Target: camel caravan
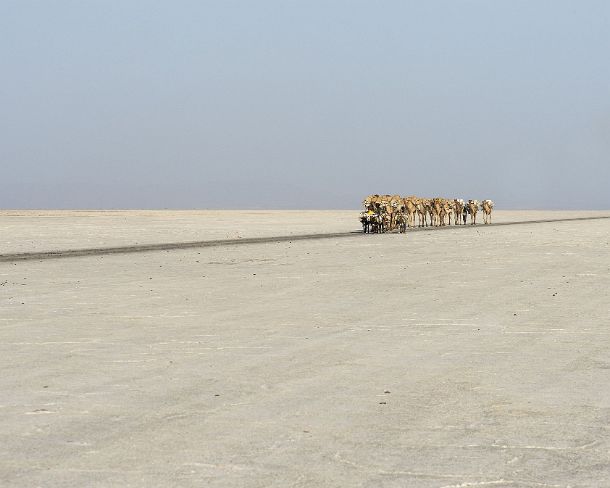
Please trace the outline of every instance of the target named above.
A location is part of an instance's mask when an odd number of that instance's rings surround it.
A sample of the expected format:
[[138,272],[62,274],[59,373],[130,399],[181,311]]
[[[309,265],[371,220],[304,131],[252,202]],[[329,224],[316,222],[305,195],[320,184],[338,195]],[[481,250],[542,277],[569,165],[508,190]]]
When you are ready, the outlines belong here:
[[471,200],[436,198],[402,197],[398,195],[374,195],[366,196],[363,202],[364,210],[360,215],[364,233],[381,233],[398,230],[402,234],[408,229],[416,226],[416,218],[418,227],[425,227],[429,226],[438,227],[449,225],[466,225],[470,215],[470,225],[476,225],[477,213],[480,209],[483,213],[484,224],[491,224],[491,215],[494,204],[492,200]]

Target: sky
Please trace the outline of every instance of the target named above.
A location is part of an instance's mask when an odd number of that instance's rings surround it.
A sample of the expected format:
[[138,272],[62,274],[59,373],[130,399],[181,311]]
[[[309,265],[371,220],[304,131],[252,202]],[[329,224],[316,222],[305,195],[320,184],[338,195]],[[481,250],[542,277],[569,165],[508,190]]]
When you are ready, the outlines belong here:
[[277,209],[358,208],[367,193],[493,199],[499,209],[610,209],[610,3],[605,0],[421,0],[417,1],[291,0],[166,0],[0,0],[0,208],[272,208]]

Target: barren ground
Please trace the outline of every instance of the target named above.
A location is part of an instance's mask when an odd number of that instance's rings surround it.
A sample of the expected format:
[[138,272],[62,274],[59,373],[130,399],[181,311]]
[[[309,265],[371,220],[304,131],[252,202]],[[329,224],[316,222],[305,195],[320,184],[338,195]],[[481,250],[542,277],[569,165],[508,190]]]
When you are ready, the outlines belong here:
[[[266,211],[262,210],[241,210],[125,211],[121,210],[99,211],[0,210],[0,254],[134,245],[267,237],[281,235],[348,232],[360,229],[357,210]],[[498,210],[493,213],[493,223],[552,219],[593,217],[610,215],[609,211],[510,211]],[[478,213],[478,221],[482,222],[482,212]]]
[[[468,227],[400,235],[357,235],[335,239],[239,245],[184,250],[0,263],[0,485],[10,487],[151,487],[464,487],[468,486],[581,487],[607,486],[610,475],[610,219],[521,225]],[[0,216],[0,253],[227,238],[357,230],[356,212],[3,212]],[[497,213],[497,221],[587,216],[593,213]]]

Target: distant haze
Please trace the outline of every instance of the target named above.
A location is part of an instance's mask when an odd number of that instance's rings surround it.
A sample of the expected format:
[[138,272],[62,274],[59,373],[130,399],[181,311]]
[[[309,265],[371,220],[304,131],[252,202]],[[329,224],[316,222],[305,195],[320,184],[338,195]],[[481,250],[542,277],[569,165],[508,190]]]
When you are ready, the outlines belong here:
[[231,0],[203,1],[102,0],[46,1],[2,0],[0,10],[0,208],[356,208],[368,192],[493,199],[499,208],[610,209],[610,1],[468,0],[435,1]]

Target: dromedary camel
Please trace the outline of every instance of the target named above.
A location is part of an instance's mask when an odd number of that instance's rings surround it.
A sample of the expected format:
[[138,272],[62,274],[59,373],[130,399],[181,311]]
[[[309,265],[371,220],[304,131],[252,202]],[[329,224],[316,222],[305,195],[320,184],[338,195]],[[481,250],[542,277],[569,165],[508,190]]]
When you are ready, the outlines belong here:
[[476,200],[469,200],[467,205],[468,209],[468,211],[471,217],[471,221],[470,224],[472,225],[476,225],[476,216],[479,206],[479,202]]
[[456,225],[460,225],[461,223],[461,219],[465,203],[464,204],[464,200],[460,199],[454,199],[454,207],[453,205],[454,213],[454,221]]
[[484,224],[491,224],[491,213],[494,206],[494,204],[492,200],[487,199],[482,201],[481,206],[481,210],[483,211],[484,215],[483,214],[484,220]]
[[431,202],[431,215],[432,225],[437,227],[441,225],[441,215],[443,202],[441,198],[433,198]]
[[408,227],[413,228],[415,224],[415,214],[417,211],[417,198],[413,196],[404,197],[403,201],[404,209],[407,214],[407,221]]

